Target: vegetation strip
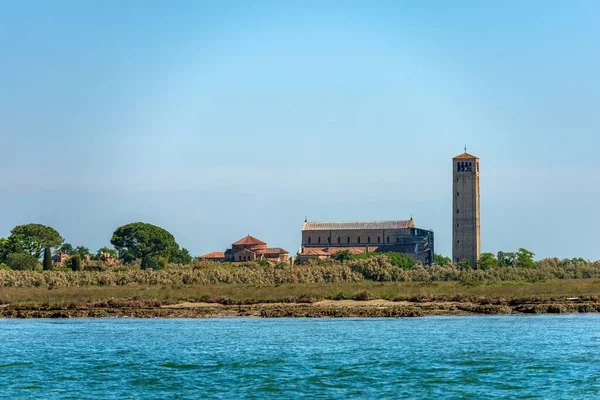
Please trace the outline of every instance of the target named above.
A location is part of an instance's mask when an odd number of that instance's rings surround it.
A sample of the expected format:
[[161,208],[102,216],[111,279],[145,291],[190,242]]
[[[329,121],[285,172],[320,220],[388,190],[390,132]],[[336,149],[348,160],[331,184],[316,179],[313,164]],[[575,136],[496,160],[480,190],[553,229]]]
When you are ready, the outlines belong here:
[[169,317],[192,318],[245,316],[264,317],[408,317],[432,315],[575,313],[600,312],[600,281],[596,279],[576,279],[533,283],[517,282],[502,282],[472,286],[457,282],[383,283],[368,281],[349,283],[262,285],[146,285],[67,287],[54,289],[15,287],[0,289],[0,317],[17,318],[114,317]]

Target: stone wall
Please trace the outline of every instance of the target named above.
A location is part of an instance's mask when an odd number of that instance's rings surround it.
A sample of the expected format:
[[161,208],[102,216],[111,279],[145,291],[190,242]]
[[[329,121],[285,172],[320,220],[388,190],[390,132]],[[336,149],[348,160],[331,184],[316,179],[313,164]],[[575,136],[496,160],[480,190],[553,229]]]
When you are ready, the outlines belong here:
[[[453,260],[456,264],[464,259],[468,259],[472,266],[476,266],[480,253],[480,204],[479,181],[479,159],[475,157],[469,158],[462,157],[453,159],[453,224],[452,231],[453,249],[452,254]],[[470,163],[470,170],[461,170],[459,163]]]

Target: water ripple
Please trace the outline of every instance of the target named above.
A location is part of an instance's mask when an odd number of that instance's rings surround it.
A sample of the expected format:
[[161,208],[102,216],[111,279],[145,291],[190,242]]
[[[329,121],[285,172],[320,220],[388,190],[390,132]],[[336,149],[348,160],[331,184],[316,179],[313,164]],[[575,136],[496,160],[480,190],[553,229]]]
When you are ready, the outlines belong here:
[[437,317],[413,319],[347,319],[343,320],[291,319],[140,320],[126,319],[49,321],[45,320],[0,320],[0,397],[11,398],[232,398],[278,399],[283,398],[472,398],[547,398],[551,399],[596,398],[600,395],[599,315],[557,316]]

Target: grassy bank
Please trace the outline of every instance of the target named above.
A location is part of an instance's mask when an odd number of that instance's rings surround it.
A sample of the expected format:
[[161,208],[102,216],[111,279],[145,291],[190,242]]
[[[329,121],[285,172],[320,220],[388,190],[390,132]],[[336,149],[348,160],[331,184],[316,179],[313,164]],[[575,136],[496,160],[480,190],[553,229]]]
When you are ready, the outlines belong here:
[[45,288],[0,288],[0,304],[28,303],[81,304],[114,298],[131,300],[148,299],[156,300],[161,304],[169,304],[184,301],[201,302],[211,302],[230,305],[237,304],[269,303],[280,302],[312,302],[322,300],[356,300],[379,299],[417,302],[440,301],[501,302],[518,301],[538,302],[561,300],[572,297],[577,297],[588,300],[597,300],[600,293],[600,279],[577,279],[575,280],[557,280],[533,283],[521,282],[498,282],[473,286],[455,282],[430,282],[424,283],[402,282],[377,282],[367,281],[348,283],[314,284],[288,284],[275,286],[218,284],[212,285],[142,285],[67,287],[51,289]]
[[381,282],[460,282],[466,285],[477,285],[498,282],[537,282],[558,279],[567,279],[600,278],[600,262],[581,263],[562,265],[555,258],[537,262],[533,268],[523,268],[508,266],[485,269],[461,269],[454,265],[417,266],[407,269],[392,265],[386,255],[376,257],[342,262],[330,261],[294,266],[283,264],[272,266],[266,266],[250,263],[241,266],[206,262],[201,262],[190,265],[171,265],[162,270],[143,270],[135,266],[102,267],[105,270],[94,270],[72,271],[68,270],[50,271],[26,271],[0,270],[0,287],[47,287],[52,288],[98,286],[155,285],[204,285],[229,284],[270,286],[292,284],[357,283],[366,280]]
[[454,266],[418,266],[412,269],[404,269],[391,265],[385,256],[372,259],[293,266],[288,265],[264,266],[249,264],[238,266],[209,263],[199,263],[187,266],[172,265],[163,271],[143,270],[134,267],[81,271],[16,271],[0,270],[0,317],[91,317],[124,316],[151,317],[277,316],[310,317],[345,316],[408,316],[480,313],[489,314],[562,312],[600,312],[600,264],[596,262],[579,265],[560,265],[551,261],[537,264],[535,268],[504,267],[485,270],[462,270]]

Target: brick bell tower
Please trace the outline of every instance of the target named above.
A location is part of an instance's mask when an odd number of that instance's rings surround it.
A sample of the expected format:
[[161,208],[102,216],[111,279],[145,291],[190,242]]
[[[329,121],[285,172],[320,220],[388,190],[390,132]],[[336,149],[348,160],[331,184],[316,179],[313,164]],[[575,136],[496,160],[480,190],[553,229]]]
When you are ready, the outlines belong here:
[[479,158],[467,153],[466,148],[464,153],[453,158],[453,217],[452,238],[453,242],[452,251],[452,256],[453,262],[457,264],[464,259],[468,260],[473,268],[476,266],[480,256],[480,200],[479,177]]

